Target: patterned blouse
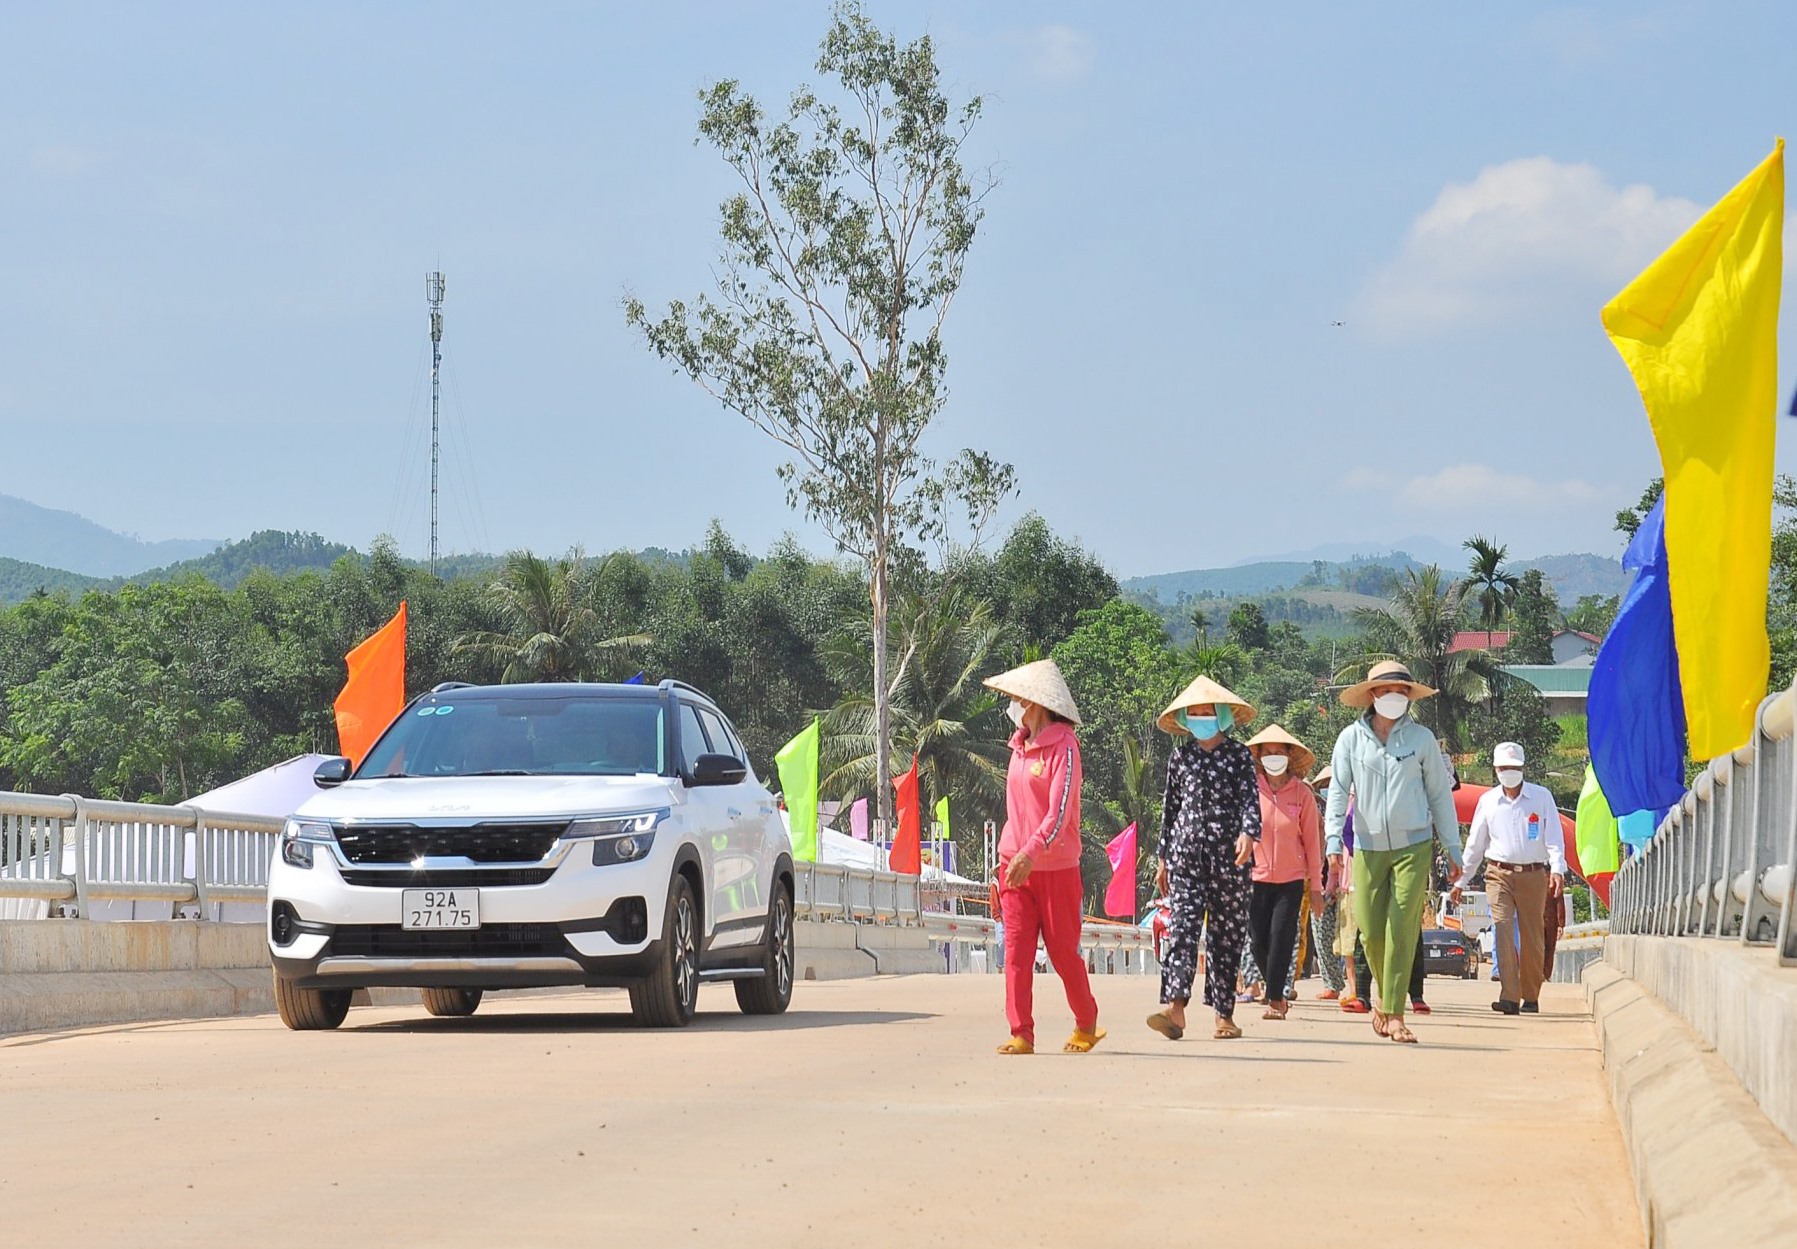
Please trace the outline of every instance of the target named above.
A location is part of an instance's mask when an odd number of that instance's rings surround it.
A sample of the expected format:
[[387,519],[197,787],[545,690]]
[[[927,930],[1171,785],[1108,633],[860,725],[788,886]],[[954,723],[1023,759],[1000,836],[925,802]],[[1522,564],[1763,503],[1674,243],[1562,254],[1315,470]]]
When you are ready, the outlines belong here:
[[1245,745],[1226,737],[1222,743],[1208,751],[1190,738],[1177,747],[1170,758],[1163,808],[1162,858],[1170,867],[1179,866],[1202,840],[1211,844],[1233,844],[1237,837],[1245,834],[1258,843],[1262,829],[1259,790],[1252,754]]

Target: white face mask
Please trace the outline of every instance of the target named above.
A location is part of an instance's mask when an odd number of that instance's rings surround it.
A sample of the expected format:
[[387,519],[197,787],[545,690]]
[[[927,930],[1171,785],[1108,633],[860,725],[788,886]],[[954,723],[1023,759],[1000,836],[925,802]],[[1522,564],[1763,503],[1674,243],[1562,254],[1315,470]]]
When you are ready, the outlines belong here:
[[1403,693],[1389,692],[1374,699],[1374,709],[1381,716],[1389,720],[1397,720],[1405,715],[1410,705],[1410,698]]
[[1024,715],[1023,705],[1017,699],[1011,699],[1006,709],[1006,715],[1014,726],[1021,727]]
[[1289,764],[1289,759],[1287,755],[1269,754],[1261,757],[1260,762],[1263,769],[1269,777],[1278,777],[1286,774]]
[[1496,774],[1499,783],[1506,789],[1513,789],[1518,787],[1523,783],[1524,775],[1522,769],[1499,769]]

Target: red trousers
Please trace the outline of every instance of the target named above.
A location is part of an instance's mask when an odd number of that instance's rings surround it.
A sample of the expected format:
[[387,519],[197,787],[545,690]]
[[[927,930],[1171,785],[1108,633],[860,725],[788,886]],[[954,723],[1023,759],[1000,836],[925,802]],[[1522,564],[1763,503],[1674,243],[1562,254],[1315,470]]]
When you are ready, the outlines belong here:
[[[1020,887],[1005,886],[999,896],[1005,943],[1004,963],[1007,1017],[1012,1035],[1034,1044],[1033,993],[1034,960],[1040,935],[1050,961],[1062,981],[1077,1029],[1090,1033],[1096,1028],[1097,1008],[1079,946],[1083,917],[1083,892],[1080,871],[1075,867],[1051,871],[1034,871]],[[1000,864],[1000,880],[1008,864]]]

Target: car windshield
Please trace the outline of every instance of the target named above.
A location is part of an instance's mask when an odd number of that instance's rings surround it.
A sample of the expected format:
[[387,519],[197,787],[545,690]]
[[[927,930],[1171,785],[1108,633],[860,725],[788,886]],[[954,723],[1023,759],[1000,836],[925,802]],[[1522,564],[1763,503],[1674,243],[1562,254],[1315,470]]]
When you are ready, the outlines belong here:
[[663,719],[659,701],[591,696],[456,699],[454,690],[425,698],[407,710],[374,747],[355,774],[357,778],[505,775],[601,775],[662,774],[665,770]]

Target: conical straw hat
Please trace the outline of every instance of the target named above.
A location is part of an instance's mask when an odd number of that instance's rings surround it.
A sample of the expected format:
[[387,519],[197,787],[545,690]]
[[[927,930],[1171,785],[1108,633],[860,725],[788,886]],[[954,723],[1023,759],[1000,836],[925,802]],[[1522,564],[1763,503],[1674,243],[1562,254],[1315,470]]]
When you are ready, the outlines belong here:
[[1232,706],[1235,726],[1244,726],[1252,722],[1257,713],[1255,708],[1209,677],[1201,675],[1189,685],[1166,709],[1157,720],[1157,727],[1176,736],[1190,736],[1189,732],[1177,720],[1177,714],[1190,706],[1209,704]]
[[1259,733],[1246,744],[1250,747],[1280,744],[1287,746],[1292,763],[1290,774],[1300,778],[1307,776],[1316,761],[1316,755],[1280,725],[1274,724]]
[[1061,672],[1052,660],[1038,660],[1018,667],[985,680],[984,686],[1016,699],[1036,704],[1058,714],[1077,726],[1081,720],[1070,691]]

